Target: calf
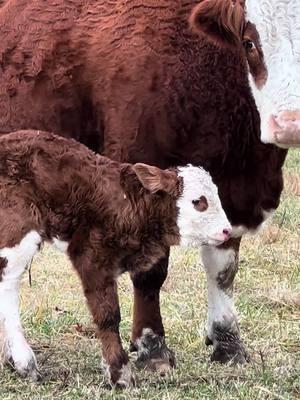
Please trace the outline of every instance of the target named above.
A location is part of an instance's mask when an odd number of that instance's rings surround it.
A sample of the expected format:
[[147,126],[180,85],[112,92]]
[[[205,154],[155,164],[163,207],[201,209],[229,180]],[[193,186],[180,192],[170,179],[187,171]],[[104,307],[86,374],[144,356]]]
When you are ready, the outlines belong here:
[[32,131],[20,131],[0,138],[0,322],[4,327],[4,339],[5,359],[12,358],[17,371],[23,376],[39,377],[35,356],[23,335],[18,308],[18,293],[20,278],[36,252],[44,241],[50,242],[66,252],[81,279],[85,295],[102,344],[103,356],[110,383],[128,386],[132,380],[128,357],[122,346],[119,331],[120,316],[116,280],[120,273],[127,271],[131,274],[150,269],[165,253],[170,246],[181,244],[188,246],[215,245],[223,243],[231,235],[231,227],[221,206],[216,187],[209,174],[199,167],[190,166],[165,170],[139,163],[134,165],[115,162],[94,153],[81,144],[48,133]]

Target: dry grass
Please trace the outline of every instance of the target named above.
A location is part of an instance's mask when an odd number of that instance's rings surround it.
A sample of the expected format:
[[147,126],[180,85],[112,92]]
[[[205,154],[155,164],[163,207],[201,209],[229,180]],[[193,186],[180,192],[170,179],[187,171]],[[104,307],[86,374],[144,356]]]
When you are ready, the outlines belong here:
[[[236,283],[236,302],[240,317],[242,336],[251,354],[251,363],[245,367],[229,367],[208,363],[210,349],[206,348],[203,341],[206,312],[206,292],[204,275],[200,265],[197,252],[173,251],[170,273],[162,291],[162,307],[168,343],[176,351],[178,367],[170,377],[163,379],[144,371],[138,372],[139,384],[135,390],[121,392],[105,388],[99,367],[100,363],[99,346],[93,335],[93,329],[77,277],[71,270],[65,257],[48,247],[37,257],[32,269],[32,288],[28,283],[28,275],[24,279],[22,293],[22,316],[28,337],[37,355],[41,371],[45,378],[43,383],[37,385],[28,381],[23,381],[7,367],[0,374],[0,399],[70,399],[138,399],[153,400],[212,399],[216,400],[247,399],[300,399],[300,239],[300,200],[299,195],[300,151],[292,151],[286,165],[286,188],[281,205],[269,227],[259,235],[244,240],[241,253],[240,270]],[[132,290],[128,277],[124,276],[120,281],[120,295],[122,306],[122,322],[121,331],[125,346],[129,343],[132,307]]]

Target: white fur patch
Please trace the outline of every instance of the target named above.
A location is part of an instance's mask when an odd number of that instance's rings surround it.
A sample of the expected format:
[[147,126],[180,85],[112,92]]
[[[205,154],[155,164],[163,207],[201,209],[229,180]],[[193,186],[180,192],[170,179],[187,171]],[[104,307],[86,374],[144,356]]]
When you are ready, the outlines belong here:
[[[134,377],[132,372],[130,363],[128,362],[127,364],[122,366],[120,373],[120,377],[116,383],[118,385],[125,388],[130,387],[134,384]],[[103,357],[102,360],[102,369],[105,379],[111,384],[112,384],[111,379],[110,369],[109,365]]]
[[2,337],[0,342],[4,343],[5,358],[13,357],[15,367],[22,376],[28,373],[36,373],[36,362],[34,354],[24,337],[19,314],[19,287],[21,278],[23,273],[37,251],[42,240],[40,235],[36,231],[31,231],[23,238],[19,244],[11,248],[4,248],[0,250],[0,256],[8,261],[3,273],[0,283],[0,320],[2,327]]
[[68,248],[69,243],[65,241],[62,241],[57,238],[53,238],[53,243],[55,247],[59,250],[64,253],[66,253]]
[[268,211],[262,209],[263,222],[255,229],[251,230],[242,225],[235,226],[234,225],[232,229],[232,233],[231,237],[233,238],[237,238],[242,237],[245,233],[252,234],[252,235],[257,233],[264,229],[273,215],[275,210],[273,209],[272,209]]
[[[260,36],[266,65],[268,72],[268,79],[264,86],[259,90],[256,86],[250,74],[250,81],[255,100],[261,116],[261,138],[263,142],[270,143],[275,143],[276,139],[270,127],[270,116],[277,116],[280,112],[300,110],[300,16],[300,1],[290,0],[246,0],[247,14],[250,21],[255,24]],[[300,131],[299,133],[299,143],[300,141]]]
[[[178,211],[179,209],[177,223],[179,228],[181,239],[180,245],[187,246],[197,247],[205,244],[219,244],[223,241],[220,238],[224,229],[231,231],[231,226],[222,207],[218,194],[218,190],[216,186],[213,182],[210,174],[201,168],[188,165],[189,166],[179,168],[178,175],[183,178],[183,193],[177,201]],[[198,200],[202,195],[206,198],[208,205],[207,211],[197,211],[193,204],[193,200]]]
[[218,286],[217,278],[219,273],[226,270],[226,269],[230,264],[235,262],[235,252],[231,249],[220,249],[208,246],[202,248],[202,259],[207,278],[208,298],[208,315],[207,328],[208,336],[212,338],[212,327],[214,322],[227,325],[236,324],[236,311],[233,299],[230,297],[222,290]]
[[130,363],[128,362],[125,366],[124,364],[121,370],[121,375],[119,379],[118,380],[117,384],[123,387],[129,387],[133,385],[133,381],[134,381]]
[[141,358],[145,358],[149,357],[150,351],[148,346],[147,348],[147,337],[153,337],[157,336],[153,331],[151,328],[143,328],[141,336],[136,340],[136,345],[138,349],[138,353]]

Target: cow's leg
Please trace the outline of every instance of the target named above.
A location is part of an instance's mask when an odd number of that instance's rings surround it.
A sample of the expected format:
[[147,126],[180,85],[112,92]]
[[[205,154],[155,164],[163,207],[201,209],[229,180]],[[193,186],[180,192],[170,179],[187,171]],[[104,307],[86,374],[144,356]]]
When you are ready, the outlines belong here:
[[208,299],[208,314],[207,335],[206,344],[213,344],[213,353],[211,357],[212,361],[218,361],[223,363],[231,361],[238,363],[244,363],[248,360],[248,356],[240,339],[239,328],[233,298],[233,283],[238,267],[238,259],[240,239],[232,239],[227,243],[219,247],[213,247],[207,246],[202,248],[202,258],[207,277]]
[[2,248],[0,251],[1,269],[0,284],[0,310],[1,334],[1,340],[2,356],[6,362],[11,359],[17,372],[23,377],[28,376],[35,380],[39,378],[39,375],[35,356],[24,336],[19,313],[19,287],[21,278],[32,258],[37,251],[41,242],[41,237],[37,232],[31,231],[23,238],[19,244],[11,248]]
[[165,342],[164,331],[160,310],[160,289],[167,276],[168,262],[168,256],[161,260],[148,271],[131,275],[134,287],[134,310],[132,336],[131,351],[137,351],[138,355],[137,363],[141,366],[146,366],[158,371],[162,376],[175,366],[175,359],[174,354],[167,346]]
[[129,362],[128,356],[122,346],[121,339],[119,333],[119,326],[121,318],[117,290],[117,284],[114,277],[111,273],[110,268],[100,265],[97,259],[93,263],[93,257],[85,256],[81,256],[77,258],[72,256],[72,248],[69,247],[68,251],[74,266],[78,273],[82,281],[85,296],[95,324],[97,328],[97,333],[102,345],[103,367],[104,373],[109,383],[123,387],[128,387],[132,385],[134,381]]

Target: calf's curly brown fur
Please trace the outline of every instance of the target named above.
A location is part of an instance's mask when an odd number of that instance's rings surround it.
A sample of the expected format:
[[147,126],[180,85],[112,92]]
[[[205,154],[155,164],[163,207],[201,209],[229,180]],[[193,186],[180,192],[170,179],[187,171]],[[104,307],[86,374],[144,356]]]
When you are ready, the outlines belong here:
[[[16,306],[17,282],[26,268],[27,260],[31,259],[43,241],[55,242],[58,246],[63,245],[82,282],[84,292],[102,343],[103,355],[111,382],[129,385],[131,378],[127,355],[122,346],[119,334],[120,314],[116,282],[117,276],[126,271],[133,275],[150,269],[168,250],[170,246],[178,244],[184,239],[192,243],[205,228],[204,222],[210,221],[213,215],[212,227],[225,231],[224,241],[227,237],[229,225],[217,194],[217,190],[208,174],[204,170],[190,166],[177,170],[166,170],[140,163],[134,165],[115,162],[92,152],[80,143],[44,132],[21,131],[0,137],[0,323],[4,319],[8,345],[7,355],[11,354],[17,370],[22,375],[37,375],[34,354],[29,361],[23,354],[28,354],[19,332],[21,324],[13,317],[10,321],[9,309]],[[186,221],[183,215],[187,216],[193,228],[186,228]],[[186,196],[192,186],[193,197]],[[203,209],[199,204],[204,199],[206,205]],[[196,191],[188,178],[197,186]],[[207,194],[209,201],[203,196],[203,192]],[[211,207],[210,214],[203,215]],[[18,314],[15,307],[13,314]]]
[[[120,377],[120,370],[129,360],[122,347],[119,335],[120,313],[115,278],[124,271],[132,273],[149,269],[166,252],[170,245],[179,244],[179,234],[176,222],[177,211],[175,201],[180,194],[180,180],[174,171],[161,171],[161,180],[155,180],[154,176],[147,177],[144,165],[121,164],[95,154],[79,143],[43,132],[20,131],[0,138],[0,248],[11,248],[19,243],[28,232],[35,231],[41,235],[42,240],[51,241],[55,238],[68,243],[68,254],[81,279],[88,304],[98,329],[98,333],[103,345],[103,356],[109,367],[111,382],[116,383]],[[0,280],[6,265],[5,259],[1,258]]]

